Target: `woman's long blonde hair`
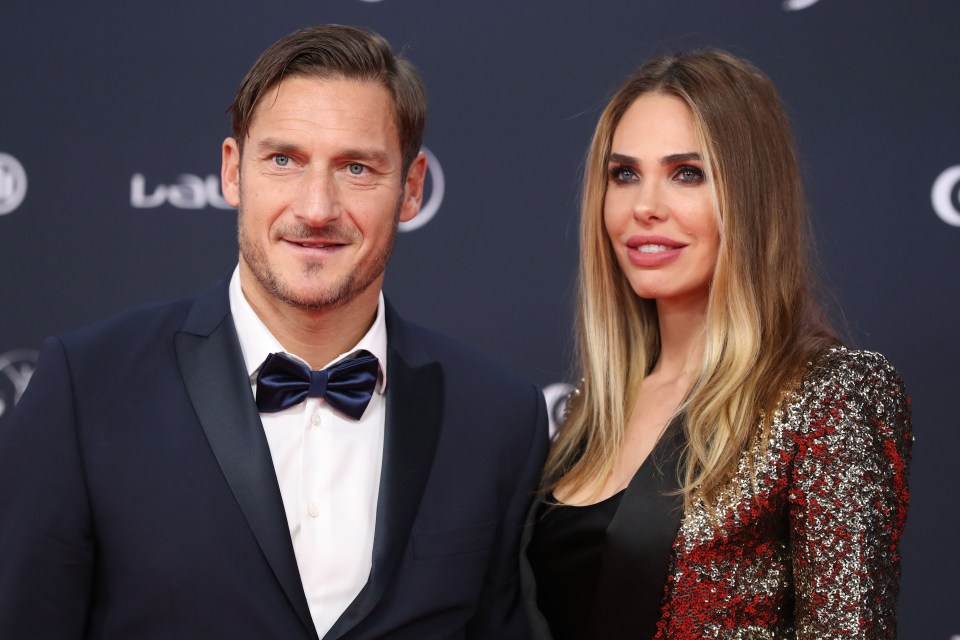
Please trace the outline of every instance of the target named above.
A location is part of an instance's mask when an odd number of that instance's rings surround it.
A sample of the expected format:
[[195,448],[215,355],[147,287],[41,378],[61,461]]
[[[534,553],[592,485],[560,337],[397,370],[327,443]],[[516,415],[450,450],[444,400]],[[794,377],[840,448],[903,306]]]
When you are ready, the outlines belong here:
[[772,81],[746,61],[721,51],[711,50],[656,58],[638,68],[615,94],[600,118],[588,153],[582,198],[577,336],[582,384],[550,453],[544,473],[544,491],[552,491],[561,483],[571,491],[608,475],[618,455],[628,414],[640,384],[658,359],[660,346],[656,302],[638,297],[619,268],[602,220],[608,179],[607,170],[613,134],[626,109],[642,94],[653,92],[679,97],[690,107],[719,212],[720,246],[705,319],[705,347],[701,373],[676,413],[684,413],[687,445],[683,462],[682,490],[687,504],[696,494],[710,500],[733,474],[759,423],[765,428],[784,395],[797,381],[813,355],[836,342],[812,293],[812,275],[808,267],[809,235],[805,198],[787,115]]

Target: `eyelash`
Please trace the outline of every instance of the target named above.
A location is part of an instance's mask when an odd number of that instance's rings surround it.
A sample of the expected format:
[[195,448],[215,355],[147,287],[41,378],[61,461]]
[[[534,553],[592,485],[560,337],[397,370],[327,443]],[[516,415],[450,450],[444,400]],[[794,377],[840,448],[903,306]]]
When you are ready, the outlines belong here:
[[634,179],[625,177],[624,174],[628,172],[636,176],[636,172],[627,166],[621,165],[612,166],[608,171],[608,175],[613,182],[619,184],[624,184],[632,181]]
[[[270,159],[274,166],[281,168],[288,168],[294,160],[290,155],[277,153],[271,156]],[[358,177],[369,172],[369,168],[364,164],[357,162],[346,164],[347,174]],[[350,169],[355,166],[361,169],[361,173],[353,173]],[[283,158],[286,162],[284,163],[278,162]]]
[[[352,162],[347,165],[347,173],[353,176],[359,176],[370,171],[367,166],[361,163],[357,162]],[[354,174],[350,169],[355,166],[362,168],[362,172],[359,174]]]
[[678,177],[681,173],[689,172],[693,174],[694,180],[692,181],[681,181],[687,184],[697,183],[696,184],[702,183],[705,179],[705,174],[703,170],[693,166],[687,165],[679,166],[673,176]]
[[[638,175],[631,167],[623,165],[617,165],[612,167],[607,171],[611,181],[617,184],[623,184],[635,181]],[[672,178],[677,179],[683,174],[688,172],[692,174],[691,180],[679,180],[685,184],[701,184],[705,179],[705,174],[703,170],[694,166],[688,165],[680,165],[674,172]],[[626,173],[632,174],[633,177],[625,177]]]

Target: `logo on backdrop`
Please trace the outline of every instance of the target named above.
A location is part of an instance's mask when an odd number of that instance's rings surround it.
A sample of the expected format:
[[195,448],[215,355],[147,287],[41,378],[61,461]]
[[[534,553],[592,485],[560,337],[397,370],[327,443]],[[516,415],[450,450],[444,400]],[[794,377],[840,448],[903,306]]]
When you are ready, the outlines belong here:
[[933,183],[931,194],[931,200],[933,208],[942,221],[953,226],[960,226],[960,164],[944,170]]
[[14,157],[0,151],[0,215],[8,214],[15,210],[25,198],[27,190],[27,175],[21,163]]
[[[222,196],[220,176],[211,174],[205,177],[189,174],[181,174],[174,184],[155,184],[147,181],[145,174],[137,173],[131,177],[130,188],[130,205],[138,209],[150,209],[168,205],[178,209],[197,210],[210,207],[225,210],[233,209]],[[444,174],[437,157],[425,147],[423,151],[427,159],[427,184],[425,188],[425,198],[420,211],[416,217],[399,225],[399,231],[413,231],[427,224],[437,213],[443,201],[445,186]],[[4,212],[0,207],[0,213]]]
[[428,223],[436,214],[442,204],[445,188],[444,174],[439,162],[433,153],[425,147],[421,149],[427,158],[427,175],[429,186],[429,196],[425,195],[421,209],[417,216],[410,220],[399,224],[399,230],[405,232],[416,230]]
[[6,414],[10,413],[22,395],[33,374],[36,364],[38,352],[33,349],[17,349],[0,354],[0,421]]
[[792,11],[805,9],[817,3],[820,0],[784,0],[783,6],[785,10]]
[[219,175],[209,175],[205,177],[189,174],[181,174],[175,184],[149,184],[143,173],[137,173],[132,176],[130,186],[130,201],[133,208],[144,209],[156,208],[166,204],[181,209],[197,210],[209,207],[227,210],[234,209],[224,199],[221,192]]
[[562,424],[567,398],[574,388],[571,384],[560,382],[551,384],[545,387],[543,391],[548,413],[550,439],[554,437],[558,429]]

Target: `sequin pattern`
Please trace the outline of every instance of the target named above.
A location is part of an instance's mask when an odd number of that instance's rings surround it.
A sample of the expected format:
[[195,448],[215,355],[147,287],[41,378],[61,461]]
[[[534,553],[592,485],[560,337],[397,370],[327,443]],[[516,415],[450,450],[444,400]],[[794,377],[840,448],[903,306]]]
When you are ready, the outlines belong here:
[[901,378],[880,354],[835,348],[813,362],[802,384],[774,417],[765,448],[759,436],[741,459],[738,472],[710,509],[700,500],[688,507],[674,545],[657,639],[717,638],[722,640],[873,638],[896,638],[895,606],[899,588],[900,560],[898,544],[904,525],[908,501],[907,476],[912,441],[909,408]]

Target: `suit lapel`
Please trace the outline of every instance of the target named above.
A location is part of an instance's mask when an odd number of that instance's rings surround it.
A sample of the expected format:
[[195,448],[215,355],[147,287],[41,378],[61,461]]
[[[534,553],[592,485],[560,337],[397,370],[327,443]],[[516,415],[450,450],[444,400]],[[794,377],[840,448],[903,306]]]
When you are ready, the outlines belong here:
[[538,607],[537,600],[537,587],[533,569],[530,563],[528,553],[540,509],[543,504],[543,499],[538,496],[532,502],[527,514],[521,536],[520,567],[519,571],[521,594],[528,619],[532,640],[553,640],[547,620]]
[[252,395],[234,325],[230,316],[226,282],[197,298],[180,334],[175,337],[176,353],[185,385],[215,457],[264,555],[301,621],[312,637],[316,634],[303,589],[287,525],[287,521],[269,449]]
[[341,637],[366,617],[383,596],[406,551],[414,522],[429,475],[440,434],[444,400],[442,370],[440,365],[428,356],[402,320],[387,306],[388,352],[388,375],[386,416],[383,455],[371,573],[366,585],[324,638],[330,640]]

